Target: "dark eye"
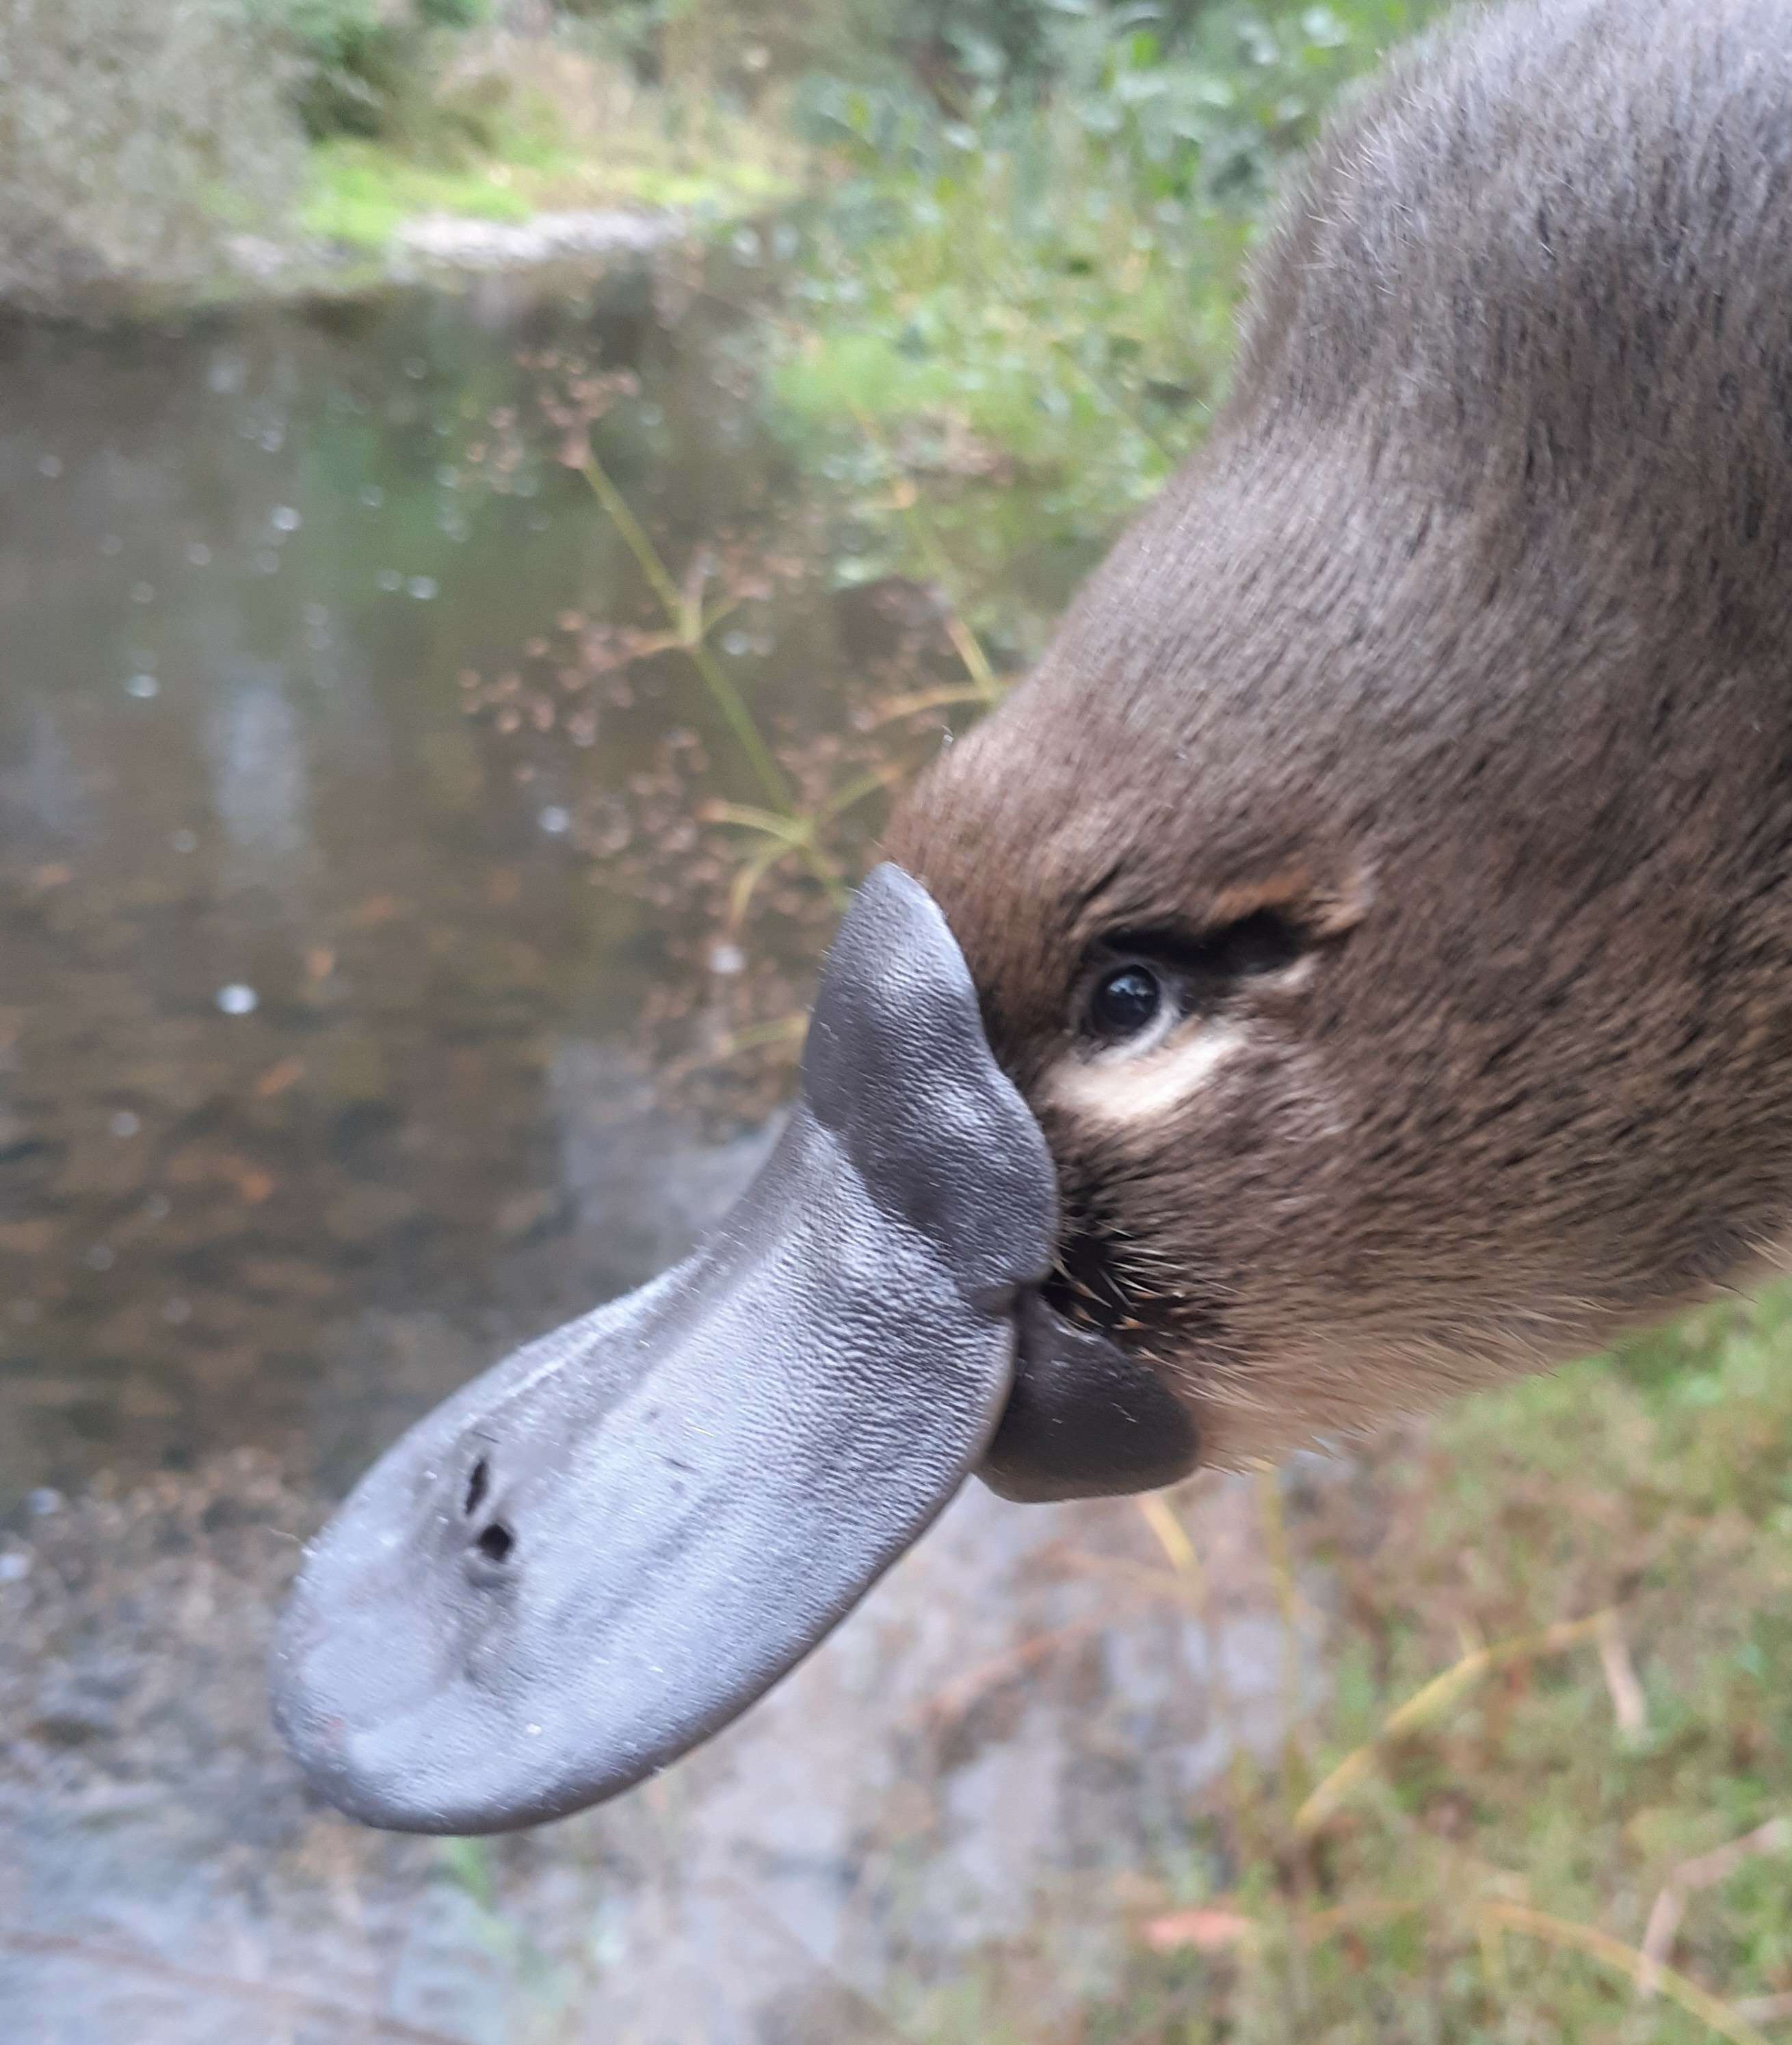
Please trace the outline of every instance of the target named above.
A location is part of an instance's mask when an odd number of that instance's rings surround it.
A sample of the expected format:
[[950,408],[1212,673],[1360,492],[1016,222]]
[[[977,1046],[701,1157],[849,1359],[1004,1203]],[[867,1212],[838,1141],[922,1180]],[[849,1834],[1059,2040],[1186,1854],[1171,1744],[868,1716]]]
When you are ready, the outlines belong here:
[[1120,1042],[1139,1034],[1157,1018],[1164,999],[1163,988],[1156,973],[1146,965],[1130,965],[1108,973],[1096,984],[1091,996],[1089,1012],[1090,1026],[1095,1034],[1110,1042]]
[[1087,1037],[1109,1046],[1133,1042],[1153,1028],[1185,1016],[1213,1015],[1251,980],[1274,976],[1297,962],[1312,946],[1312,938],[1298,922],[1276,911],[1263,909],[1223,926],[1192,929],[1168,926],[1133,926],[1115,930],[1099,942],[1108,962],[1085,996],[1080,1026]]

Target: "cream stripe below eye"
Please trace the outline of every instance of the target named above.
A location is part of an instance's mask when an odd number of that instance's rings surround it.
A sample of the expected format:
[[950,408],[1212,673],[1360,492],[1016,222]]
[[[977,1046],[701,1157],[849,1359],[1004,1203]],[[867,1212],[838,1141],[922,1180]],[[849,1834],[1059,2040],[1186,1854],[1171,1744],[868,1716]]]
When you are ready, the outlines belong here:
[[1053,1081],[1053,1096],[1060,1107],[1112,1123],[1128,1124],[1161,1118],[1200,1088],[1246,1040],[1239,1028],[1215,1024],[1186,1038],[1139,1057],[1097,1058],[1061,1071]]

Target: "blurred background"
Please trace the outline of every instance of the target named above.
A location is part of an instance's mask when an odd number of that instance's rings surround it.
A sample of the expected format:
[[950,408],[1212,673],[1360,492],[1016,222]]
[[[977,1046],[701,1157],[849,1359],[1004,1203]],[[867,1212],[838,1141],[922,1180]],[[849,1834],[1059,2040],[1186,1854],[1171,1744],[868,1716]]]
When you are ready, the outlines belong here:
[[261,1660],[300,1542],[380,1446],[504,1348],[663,1266],[752,1173],[788,1092],[816,960],[896,787],[1025,668],[1076,580],[1200,435],[1225,384],[1233,311],[1266,210],[1328,102],[1432,12],[1407,0],[0,0],[0,2032],[9,2045],[426,2043],[429,2045],[1129,2045],[1792,2038],[1792,1321],[1783,1299],[1724,1306],[1627,1352],[1279,1471],[1093,1506],[1016,1509],[973,1488],[825,1649],[720,1740],[617,1804],[523,1838],[439,1843],[358,1832],[305,1797],[266,1726]]

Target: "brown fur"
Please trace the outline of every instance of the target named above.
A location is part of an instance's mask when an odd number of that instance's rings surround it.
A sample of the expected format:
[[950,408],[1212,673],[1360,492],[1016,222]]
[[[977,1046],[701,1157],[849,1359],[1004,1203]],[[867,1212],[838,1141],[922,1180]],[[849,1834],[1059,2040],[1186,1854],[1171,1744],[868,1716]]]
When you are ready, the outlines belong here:
[[[971,961],[995,1049],[1046,1123],[1064,1186],[1066,1293],[1171,1369],[1197,1407],[1212,1458],[1231,1462],[1584,1349],[1732,1280],[1792,1232],[1792,0],[1535,0],[1470,20],[1400,64],[1326,137],[1258,271],[1233,397],[1210,440],[1083,590],[1035,676],[935,765],[892,827],[888,851],[934,892]],[[1116,930],[1211,928],[1262,902],[1281,904],[1312,939],[1307,971],[1242,982],[1220,1001],[1243,1048],[1170,1112],[1120,1129],[1054,1103],[1053,1077],[1089,1057],[1074,1019],[1093,956]]]

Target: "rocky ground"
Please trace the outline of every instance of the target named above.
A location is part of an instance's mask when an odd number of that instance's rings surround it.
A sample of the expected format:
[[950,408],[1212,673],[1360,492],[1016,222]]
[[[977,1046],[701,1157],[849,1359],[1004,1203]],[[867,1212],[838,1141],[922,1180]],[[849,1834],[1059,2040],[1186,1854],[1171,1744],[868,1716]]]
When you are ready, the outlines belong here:
[[13,1849],[0,1866],[0,1998],[15,2045],[237,2045],[245,2035],[321,2045],[391,2038],[456,2045],[604,2039],[607,2045],[846,2045],[896,2035],[888,2011],[992,1942],[1036,1934],[1042,1912],[1062,1928],[1053,1966],[1066,1993],[1161,1843],[1166,1817],[1222,1768],[1241,1729],[1275,1740],[1284,1638],[1237,1490],[1216,1492],[1193,1523],[1225,1597],[1204,1623],[1193,1614],[1134,1507],[1015,1511],[973,1487],[865,1608],[747,1720],[663,1779],[608,1808],[530,1835],[482,1843],[397,1839],[355,1829],[318,1807],[299,1784],[267,1724],[261,1673],[272,1615],[322,1508],[247,1451],[128,1489],[103,1485],[75,1503],[40,1493],[0,1554],[0,1819]]

